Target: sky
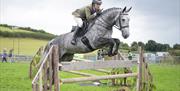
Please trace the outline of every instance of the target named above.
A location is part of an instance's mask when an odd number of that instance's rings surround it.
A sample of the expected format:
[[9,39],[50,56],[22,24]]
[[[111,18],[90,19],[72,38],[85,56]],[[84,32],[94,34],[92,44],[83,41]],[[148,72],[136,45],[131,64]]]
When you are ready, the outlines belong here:
[[[119,30],[113,29],[113,33],[112,37],[121,39],[119,40],[121,41],[130,44],[134,41],[141,41],[145,43],[149,40],[154,40],[159,43],[172,45],[177,43],[180,44],[180,0],[102,0],[103,2],[101,8],[105,9],[113,7],[122,7],[120,8],[126,7],[124,6],[131,7],[132,5],[132,9],[129,13],[130,19],[130,35],[128,39],[123,39]],[[13,25],[17,26],[26,27],[30,27],[36,29],[42,29],[46,31],[47,32],[52,33],[58,35],[65,33],[70,32],[72,25],[76,25],[72,17],[72,13],[75,9],[80,8],[91,3],[91,0],[0,0],[0,23],[3,24]]]

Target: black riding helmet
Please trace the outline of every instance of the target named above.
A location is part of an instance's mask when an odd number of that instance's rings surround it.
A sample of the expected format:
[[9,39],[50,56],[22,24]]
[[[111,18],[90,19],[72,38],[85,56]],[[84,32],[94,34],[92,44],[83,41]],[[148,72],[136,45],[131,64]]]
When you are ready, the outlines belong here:
[[93,4],[97,4],[101,5],[102,4],[102,0],[93,0],[92,2]]

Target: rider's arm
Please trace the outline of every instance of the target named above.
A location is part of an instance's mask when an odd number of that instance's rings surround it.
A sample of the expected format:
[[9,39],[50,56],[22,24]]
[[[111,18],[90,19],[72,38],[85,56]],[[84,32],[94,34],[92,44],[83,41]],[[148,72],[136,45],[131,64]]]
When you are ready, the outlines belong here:
[[93,13],[91,16],[91,12],[89,8],[86,8],[85,10],[86,18],[88,21],[96,17],[95,16]]

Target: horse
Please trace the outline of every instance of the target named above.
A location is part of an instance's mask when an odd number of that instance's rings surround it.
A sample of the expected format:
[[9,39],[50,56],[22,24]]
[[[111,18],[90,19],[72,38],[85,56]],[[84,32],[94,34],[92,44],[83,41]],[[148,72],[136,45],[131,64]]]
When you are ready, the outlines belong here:
[[73,35],[74,32],[70,32],[65,34],[60,35],[49,41],[45,48],[45,53],[47,53],[51,46],[54,45],[58,45],[59,57],[59,62],[64,62],[62,61],[68,62],[72,60],[74,56],[75,53],[87,53],[104,47],[108,47],[107,55],[109,56],[113,56],[117,54],[120,42],[120,40],[115,38],[112,38],[113,27],[115,27],[122,32],[122,35],[125,39],[129,37],[129,17],[128,13],[131,9],[130,7],[129,9],[123,8],[124,9],[115,7],[114,8],[110,8],[105,10],[96,18],[91,22],[88,25],[87,29],[88,31],[84,35],[77,38],[77,42],[76,45],[72,45],[71,42]]

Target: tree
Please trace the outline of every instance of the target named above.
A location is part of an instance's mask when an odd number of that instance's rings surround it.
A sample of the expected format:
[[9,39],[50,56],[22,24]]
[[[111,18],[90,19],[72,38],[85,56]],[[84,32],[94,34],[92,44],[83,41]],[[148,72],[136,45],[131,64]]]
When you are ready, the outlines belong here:
[[157,43],[156,46],[155,51],[162,51],[163,47],[163,45],[159,43]]
[[174,46],[173,44],[173,49],[179,49],[180,51],[180,44],[175,44]]
[[121,47],[122,45],[122,49],[129,50],[129,45],[126,43],[122,43]]
[[138,46],[141,46],[144,50],[145,44],[143,42],[139,41],[138,44]]
[[163,51],[167,51],[171,48],[169,44],[163,44]]
[[157,44],[154,40],[150,40],[146,43],[145,48],[145,50],[148,51],[155,52],[156,50]]
[[133,51],[137,51],[138,49],[138,43],[134,41],[131,45],[131,50]]

